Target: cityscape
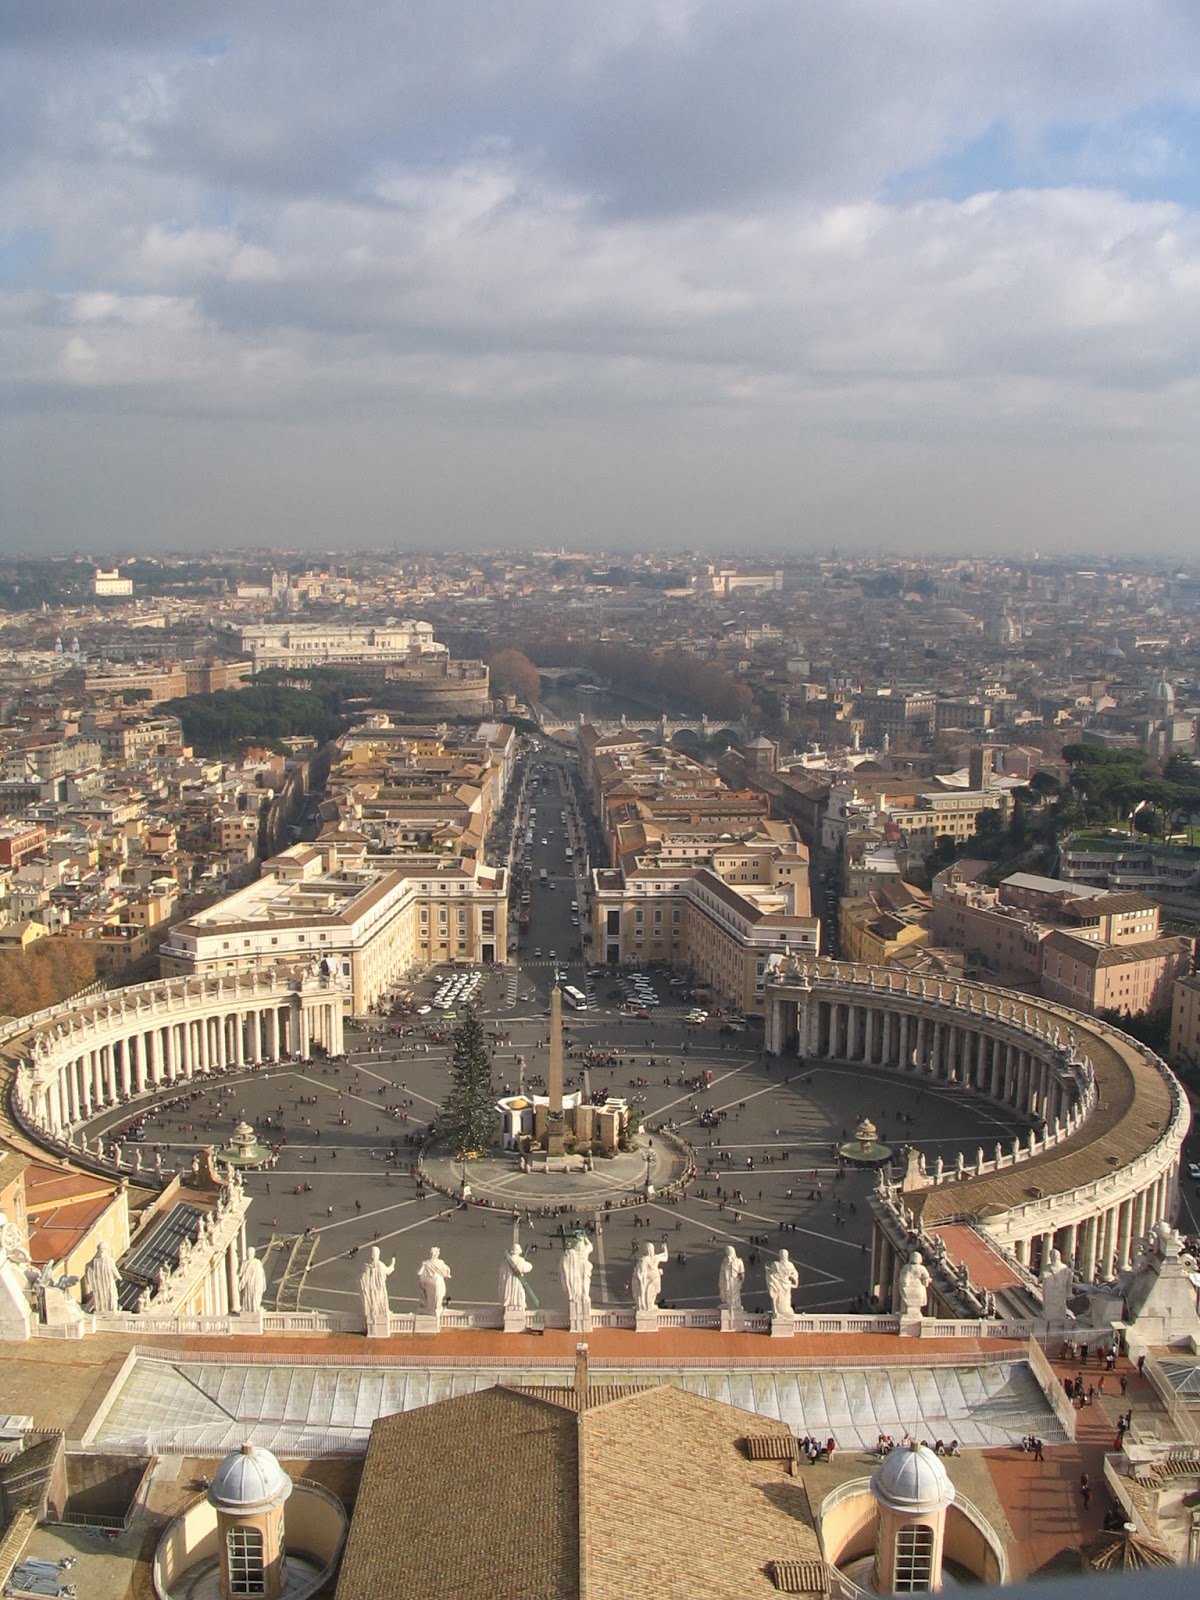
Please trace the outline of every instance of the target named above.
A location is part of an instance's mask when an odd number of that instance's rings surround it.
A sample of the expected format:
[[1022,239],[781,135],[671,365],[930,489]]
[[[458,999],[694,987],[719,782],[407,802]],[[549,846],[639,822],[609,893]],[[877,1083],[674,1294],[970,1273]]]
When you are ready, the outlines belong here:
[[572,1],[284,0],[9,5],[0,21],[0,1576],[4,1600],[868,1600],[973,1585],[999,1594],[1187,1596],[1200,1561],[1200,805],[1200,8],[1181,0]]
[[[529,1545],[427,1549],[433,1493],[469,1504],[494,1539],[526,1492],[571,1496],[582,1534],[547,1514],[536,1593],[572,1593],[584,1575],[625,1595],[656,1587],[644,1550],[599,1509],[683,1516],[697,1462],[738,1518],[705,1517],[677,1570],[694,1592],[854,1594],[1195,1560],[1200,1152],[1189,1131],[1200,1071],[1200,763],[1199,575],[1150,562],[883,558],[603,557],[572,551],[312,556],[280,549],[195,556],[0,559],[4,613],[0,977],[4,997],[0,1349],[9,1408],[0,1474],[12,1592],[375,1594],[395,1561],[428,1593],[521,1592]],[[620,1443],[632,1423],[670,1447],[634,1470]],[[470,1450],[462,1428],[513,1438],[514,1455]]]

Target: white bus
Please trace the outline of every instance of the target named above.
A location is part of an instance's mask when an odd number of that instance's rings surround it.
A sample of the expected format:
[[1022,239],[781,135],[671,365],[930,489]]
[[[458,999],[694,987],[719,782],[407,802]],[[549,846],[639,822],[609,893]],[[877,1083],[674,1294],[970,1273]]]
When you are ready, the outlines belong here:
[[569,1006],[575,1010],[587,1010],[586,996],[576,987],[569,985],[565,985],[562,990],[563,996]]

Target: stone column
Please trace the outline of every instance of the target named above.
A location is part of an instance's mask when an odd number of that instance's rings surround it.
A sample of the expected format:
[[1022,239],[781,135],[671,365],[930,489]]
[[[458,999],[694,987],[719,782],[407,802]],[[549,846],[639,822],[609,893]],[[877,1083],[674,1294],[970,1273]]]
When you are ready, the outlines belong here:
[[1127,1199],[1119,1206],[1117,1250],[1119,1267],[1123,1270],[1129,1266],[1133,1211],[1133,1199]]
[[1065,1262],[1076,1269],[1077,1265],[1076,1261],[1078,1246],[1078,1224],[1074,1223],[1068,1225],[1062,1230],[1063,1244],[1059,1246]]
[[1141,1189],[1135,1197],[1132,1226],[1132,1237],[1135,1241],[1143,1236],[1147,1230],[1146,1225],[1146,1218],[1148,1198],[1146,1189]]
[[1082,1226],[1082,1238],[1080,1243],[1078,1269],[1082,1278],[1089,1283],[1095,1281],[1096,1245],[1096,1219],[1094,1215],[1086,1218]]
[[273,1060],[278,1060],[280,1052],[279,1047],[279,1016],[277,1007],[273,1003],[267,1015],[267,1047],[269,1056]]
[[235,1237],[227,1247],[224,1258],[228,1304],[231,1314],[241,1314],[239,1271]]

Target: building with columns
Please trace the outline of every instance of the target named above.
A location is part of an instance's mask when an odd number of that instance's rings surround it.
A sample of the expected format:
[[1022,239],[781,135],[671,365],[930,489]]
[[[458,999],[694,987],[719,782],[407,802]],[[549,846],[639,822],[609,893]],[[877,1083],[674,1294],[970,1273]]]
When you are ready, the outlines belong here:
[[[766,1049],[778,1053],[796,1052],[803,1061],[866,1063],[994,1099],[1028,1118],[1028,1132],[1005,1148],[998,1145],[953,1169],[925,1171],[914,1157],[895,1203],[877,1205],[872,1281],[883,1305],[890,1303],[915,1230],[927,1237],[966,1218],[982,1249],[1010,1269],[1013,1287],[1034,1293],[1054,1250],[1079,1280],[1090,1285],[1109,1281],[1132,1264],[1138,1242],[1160,1221],[1170,1222],[1176,1210],[1181,1152],[1191,1116],[1181,1087],[1162,1059],[1121,1032],[1088,1015],[983,985],[918,979],[888,968],[788,961],[775,963],[765,985]],[[953,1297],[943,1297],[948,1315],[958,1314]]]
[[105,1107],[115,1106],[152,1089],[165,1089],[210,1071],[293,1058],[308,1059],[315,1045],[334,1056],[343,1048],[343,988],[337,978],[313,970],[296,977],[268,970],[149,983],[61,1006],[29,1028],[14,1088],[14,1107],[32,1134],[60,1140]]

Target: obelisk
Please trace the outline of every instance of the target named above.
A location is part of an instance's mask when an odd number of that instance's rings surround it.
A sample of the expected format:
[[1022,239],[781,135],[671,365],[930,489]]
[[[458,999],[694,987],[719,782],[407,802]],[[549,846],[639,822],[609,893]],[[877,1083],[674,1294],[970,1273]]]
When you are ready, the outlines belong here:
[[565,1131],[561,994],[556,967],[550,997],[550,1024],[547,1125],[546,1138],[547,1161],[563,1159],[565,1152]]

